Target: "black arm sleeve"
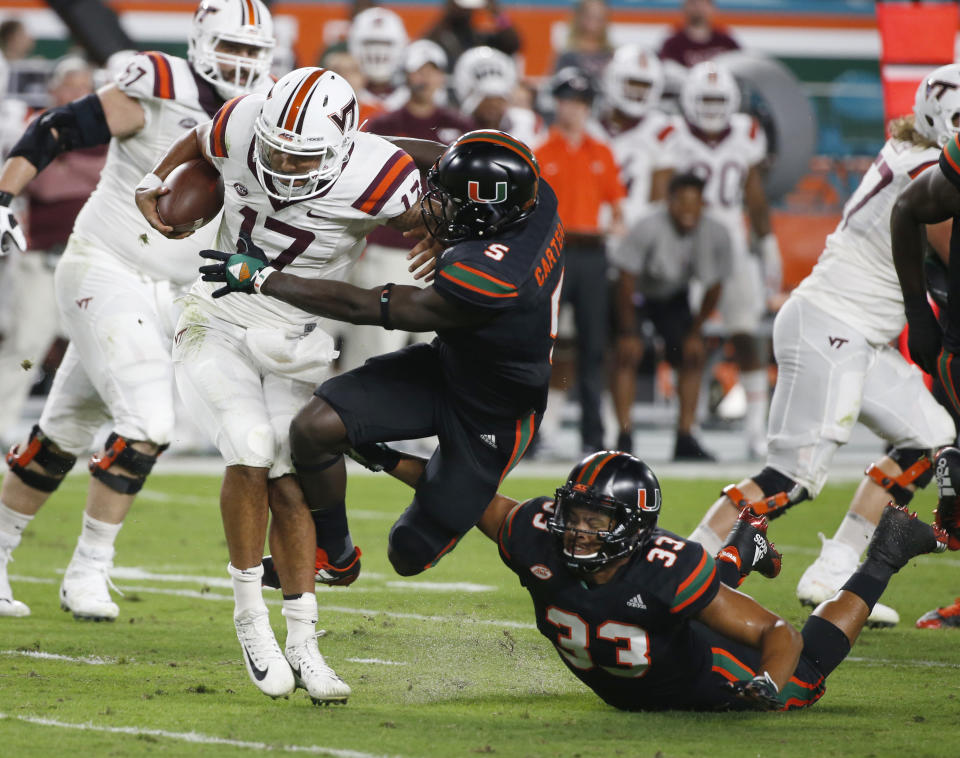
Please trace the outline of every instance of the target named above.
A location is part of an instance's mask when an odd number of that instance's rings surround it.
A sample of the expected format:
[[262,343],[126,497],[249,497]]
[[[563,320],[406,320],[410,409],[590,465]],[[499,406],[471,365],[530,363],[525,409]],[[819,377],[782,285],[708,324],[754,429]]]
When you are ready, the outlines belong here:
[[10,153],[10,157],[23,157],[40,171],[59,155],[71,150],[105,144],[110,141],[111,135],[99,97],[95,93],[65,105],[48,110],[30,124]]

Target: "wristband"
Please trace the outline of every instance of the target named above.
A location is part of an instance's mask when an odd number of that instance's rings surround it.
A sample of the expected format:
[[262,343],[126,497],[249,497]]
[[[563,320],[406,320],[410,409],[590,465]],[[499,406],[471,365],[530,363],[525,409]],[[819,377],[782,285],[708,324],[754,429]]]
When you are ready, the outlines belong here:
[[253,289],[255,293],[260,293],[263,284],[271,274],[276,272],[278,270],[270,266],[265,266],[256,272],[253,277]]
[[12,193],[4,191],[0,191],[0,206],[9,207],[15,196]]
[[157,189],[163,186],[163,180],[153,172],[147,174],[143,177],[135,188],[135,191],[139,191],[143,190],[148,191]]
[[392,330],[393,328],[390,321],[389,306],[390,299],[394,283],[387,283],[381,290],[379,298],[380,306],[381,323],[385,329]]

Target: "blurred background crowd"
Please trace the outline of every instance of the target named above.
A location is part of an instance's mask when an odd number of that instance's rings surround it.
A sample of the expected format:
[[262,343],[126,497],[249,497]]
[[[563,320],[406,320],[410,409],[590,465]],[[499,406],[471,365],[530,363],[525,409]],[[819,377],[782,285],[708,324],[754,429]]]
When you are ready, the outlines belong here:
[[[340,72],[357,91],[364,130],[449,142],[471,128],[501,129],[530,144],[561,201],[568,257],[551,400],[533,458],[567,460],[606,446],[629,450],[645,428],[674,429],[671,446],[653,459],[762,458],[767,399],[776,374],[768,344],[772,319],[785,294],[809,272],[848,197],[884,141],[884,98],[874,5],[853,0],[785,1],[759,12],[754,3],[683,0],[679,2],[455,0],[384,5],[360,0],[352,2],[270,2],[277,31],[276,75],[301,65],[318,65]],[[159,0],[53,2],[19,0],[0,5],[0,153],[10,148],[28,120],[44,109],[71,101],[112,80],[135,50],[156,49],[184,56],[194,3]],[[0,308],[0,440],[5,446],[26,436],[64,349],[52,296],[51,274],[79,209],[96,184],[105,149],[67,152],[31,184],[19,208],[31,247],[19,262],[18,285],[4,287]],[[410,280],[404,255],[411,243],[383,226],[373,234],[353,277],[360,287]],[[348,327],[340,330],[340,370],[429,335],[409,335],[367,327]],[[735,450],[712,451],[702,444],[699,430],[712,427],[743,430]],[[752,259],[762,283],[762,293],[745,290],[735,273],[738,245]],[[173,451],[197,452],[205,440],[184,421]],[[721,298],[750,304],[750,317],[730,313]]]

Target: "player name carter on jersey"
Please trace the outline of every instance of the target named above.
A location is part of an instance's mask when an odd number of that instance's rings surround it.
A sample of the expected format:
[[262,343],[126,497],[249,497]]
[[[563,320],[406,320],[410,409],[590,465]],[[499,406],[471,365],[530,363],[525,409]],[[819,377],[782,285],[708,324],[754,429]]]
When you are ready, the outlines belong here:
[[145,123],[142,129],[131,137],[112,139],[99,183],[78,216],[74,228],[74,233],[93,244],[95,248],[108,251],[152,278],[186,284],[195,278],[198,251],[212,246],[217,225],[214,221],[184,240],[169,240],[151,227],[139,211],[134,200],[134,189],[173,142],[198,124],[208,120],[223,103],[212,87],[195,73],[186,60],[157,52],[146,52],[133,57],[124,71],[115,79],[119,90],[139,103],[143,110]]
[[936,165],[940,154],[939,148],[923,148],[904,141],[891,139],[887,141],[854,193],[845,205],[842,218],[835,231],[827,237],[824,250],[810,275],[794,290],[794,294],[807,300],[852,326],[874,343],[884,344],[897,337],[905,324],[902,293],[893,260],[890,236],[890,215],[896,199],[910,181],[925,170]]
[[712,668],[711,646],[699,639],[696,625],[689,621],[711,602],[720,588],[714,561],[697,542],[689,542],[663,529],[652,529],[612,583],[589,587],[563,565],[548,526],[555,502],[543,496],[518,505],[506,518],[499,534],[500,558],[513,570],[534,601],[538,630],[552,642],[570,670],[609,704],[626,709],[655,709],[695,707],[697,695],[692,684]]
[[[250,233],[255,244],[263,249],[274,268],[306,278],[342,279],[362,251],[366,235],[378,225],[401,214],[418,202],[421,193],[420,176],[410,155],[381,137],[358,131],[343,171],[318,195],[301,201],[280,202],[267,195],[256,176],[254,161],[254,124],[265,98],[261,95],[248,95],[230,100],[213,119],[208,151],[225,184],[224,212],[216,245],[219,250],[235,252],[241,230]],[[318,321],[316,316],[276,299],[265,297],[228,297],[215,301],[209,296],[218,285],[197,280],[191,291],[203,301],[203,307],[223,319],[244,326],[300,326]]]

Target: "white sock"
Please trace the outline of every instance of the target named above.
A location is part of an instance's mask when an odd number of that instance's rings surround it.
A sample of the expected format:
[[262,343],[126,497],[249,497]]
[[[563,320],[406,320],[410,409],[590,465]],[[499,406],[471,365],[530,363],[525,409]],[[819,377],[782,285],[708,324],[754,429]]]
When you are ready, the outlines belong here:
[[842,521],[835,534],[833,539],[851,547],[859,556],[866,548],[875,530],[876,526],[863,517],[853,512],[848,512]]
[[747,403],[745,421],[745,431],[748,441],[762,441],[766,439],[767,421],[767,407],[769,390],[767,372],[765,368],[741,373],[741,381],[746,395]]
[[232,579],[233,588],[235,599],[235,606],[234,617],[247,610],[261,608],[266,609],[262,593],[261,580],[263,573],[263,568],[262,564],[243,570],[235,568],[232,564],[228,564],[228,572]]
[[694,530],[687,539],[701,544],[710,556],[715,556],[722,546],[722,541],[711,528],[701,522]]
[[84,512],[81,534],[79,540],[86,546],[99,553],[108,551],[112,553],[116,538],[123,524],[113,524],[95,519]]
[[318,619],[318,608],[315,594],[311,592],[306,592],[293,599],[284,598],[282,602],[282,614],[287,620],[287,630],[286,647],[290,647],[308,639],[316,634],[316,626]]
[[12,509],[0,502],[0,534],[4,535],[11,538],[16,537],[16,543],[19,543],[20,536],[34,517],[35,516],[20,513]]

